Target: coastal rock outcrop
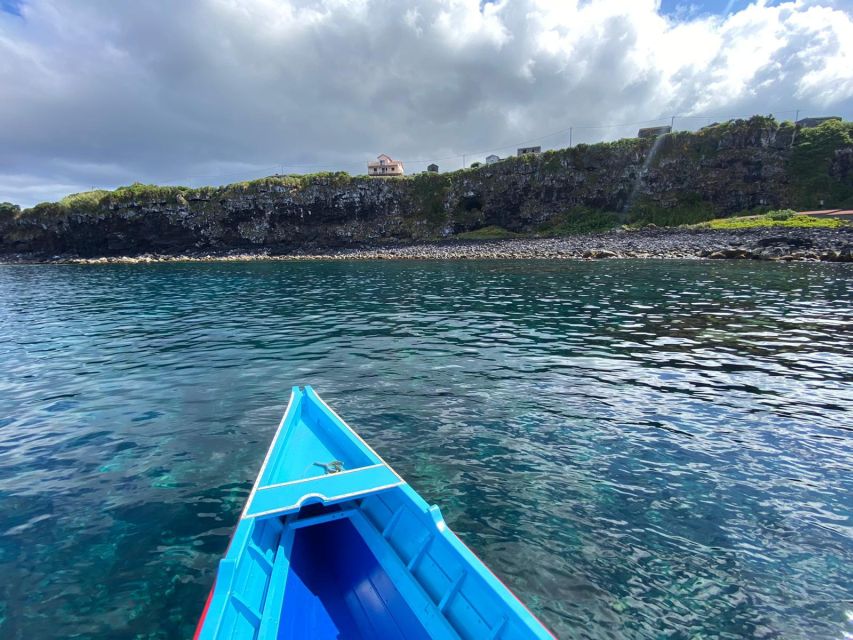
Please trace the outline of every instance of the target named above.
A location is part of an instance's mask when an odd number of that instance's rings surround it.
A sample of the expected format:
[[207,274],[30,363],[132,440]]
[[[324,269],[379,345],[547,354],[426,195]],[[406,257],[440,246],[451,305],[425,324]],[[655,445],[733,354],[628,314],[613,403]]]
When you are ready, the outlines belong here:
[[[44,203],[23,211],[11,205],[0,205],[0,255],[60,256],[122,256],[232,251],[277,254],[437,241],[492,225],[510,233],[557,235],[594,231],[624,224],[652,223],[661,226],[691,223],[748,210],[853,202],[853,124],[832,122],[815,129],[820,135],[797,130],[792,124],[756,116],[694,132],[671,133],[656,140],[630,139],[506,159],[498,163],[444,174],[425,173],[403,178],[373,178],[336,173],[307,176],[278,176],[215,188],[137,186],[72,195],[57,203]],[[775,250],[770,245],[764,249],[769,257]]]

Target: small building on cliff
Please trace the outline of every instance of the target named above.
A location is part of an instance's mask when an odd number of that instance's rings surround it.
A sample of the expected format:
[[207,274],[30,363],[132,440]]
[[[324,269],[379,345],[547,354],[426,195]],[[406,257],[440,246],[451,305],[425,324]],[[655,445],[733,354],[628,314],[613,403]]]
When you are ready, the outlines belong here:
[[492,154],[487,156],[486,156],[485,160],[487,165],[495,164],[496,163],[500,161],[501,159],[498,155]]
[[526,147],[518,148],[517,152],[517,156],[530,155],[541,153],[541,146],[535,146],[531,147]]
[[400,176],[404,175],[404,169],[402,161],[396,160],[385,154],[380,154],[376,161],[368,162],[368,176]]
[[662,135],[671,133],[672,127],[668,125],[667,126],[649,127],[639,129],[637,136],[639,138],[656,138]]
[[433,163],[427,166],[427,172],[434,173],[438,173],[439,169],[438,165]]

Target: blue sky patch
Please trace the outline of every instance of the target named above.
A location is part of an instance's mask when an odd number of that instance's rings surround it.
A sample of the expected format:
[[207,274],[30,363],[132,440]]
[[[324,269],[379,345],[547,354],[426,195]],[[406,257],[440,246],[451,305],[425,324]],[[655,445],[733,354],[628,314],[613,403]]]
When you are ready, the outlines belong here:
[[0,0],[0,10],[4,13],[10,13],[14,16],[21,16],[21,8],[24,4],[24,0]]
[[749,4],[749,0],[662,0],[660,10],[663,14],[679,18],[689,18],[707,14],[725,15],[739,10],[745,7]]
[[17,16],[21,16],[21,8],[25,0],[0,0],[0,11],[11,14]]
[[[661,0],[660,13],[676,18],[687,19],[710,15],[719,15],[723,16],[738,12],[752,4],[755,0]],[[783,0],[767,0],[766,5],[771,6],[780,4]]]

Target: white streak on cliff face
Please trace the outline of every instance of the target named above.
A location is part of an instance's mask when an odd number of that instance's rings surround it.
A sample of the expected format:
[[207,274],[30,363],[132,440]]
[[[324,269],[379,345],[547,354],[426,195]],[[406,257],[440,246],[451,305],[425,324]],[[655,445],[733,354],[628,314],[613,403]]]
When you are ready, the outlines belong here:
[[[850,1],[800,0],[770,5],[760,0],[733,14],[677,19],[662,15],[655,0],[518,0],[482,3],[477,0],[398,0],[392,4],[362,0],[203,0],[138,2],[26,0],[19,16],[0,12],[0,199],[33,204],[41,184],[111,187],[136,180],[195,184],[227,182],[279,171],[308,172],[335,168],[361,174],[366,160],[383,151],[406,160],[409,170],[421,170],[434,159],[444,168],[459,168],[461,153],[484,150],[507,154],[515,144],[575,125],[574,143],[634,135],[637,127],[584,130],[580,126],[708,113],[715,118],[800,108],[802,115],[836,114],[853,118],[853,21]],[[535,142],[547,148],[567,145],[565,134]],[[708,120],[683,120],[681,127],[705,125]]]

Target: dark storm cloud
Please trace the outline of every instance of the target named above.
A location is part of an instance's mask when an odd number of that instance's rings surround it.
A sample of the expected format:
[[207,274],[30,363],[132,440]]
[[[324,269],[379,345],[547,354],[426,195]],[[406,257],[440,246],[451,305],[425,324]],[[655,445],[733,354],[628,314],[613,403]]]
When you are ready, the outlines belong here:
[[[580,126],[666,118],[670,113],[728,115],[775,112],[800,107],[804,114],[833,113],[850,117],[853,110],[853,22],[846,2],[756,3],[730,16],[675,20],[661,15],[655,1],[539,2],[532,0],[482,4],[475,0],[286,2],[279,0],[144,2],[29,0],[0,15],[0,165],[0,199],[28,204],[96,186],[111,187],[136,180],[196,184],[225,182],[284,170],[295,172],[338,169],[361,173],[366,160],[384,151],[408,161],[410,171],[424,168],[413,161],[437,159],[444,168],[459,167],[461,154],[509,147],[575,125],[574,140],[598,140],[631,134],[636,128],[584,129]],[[543,146],[565,146],[566,132],[540,140]],[[705,122],[684,119],[683,127]]]

